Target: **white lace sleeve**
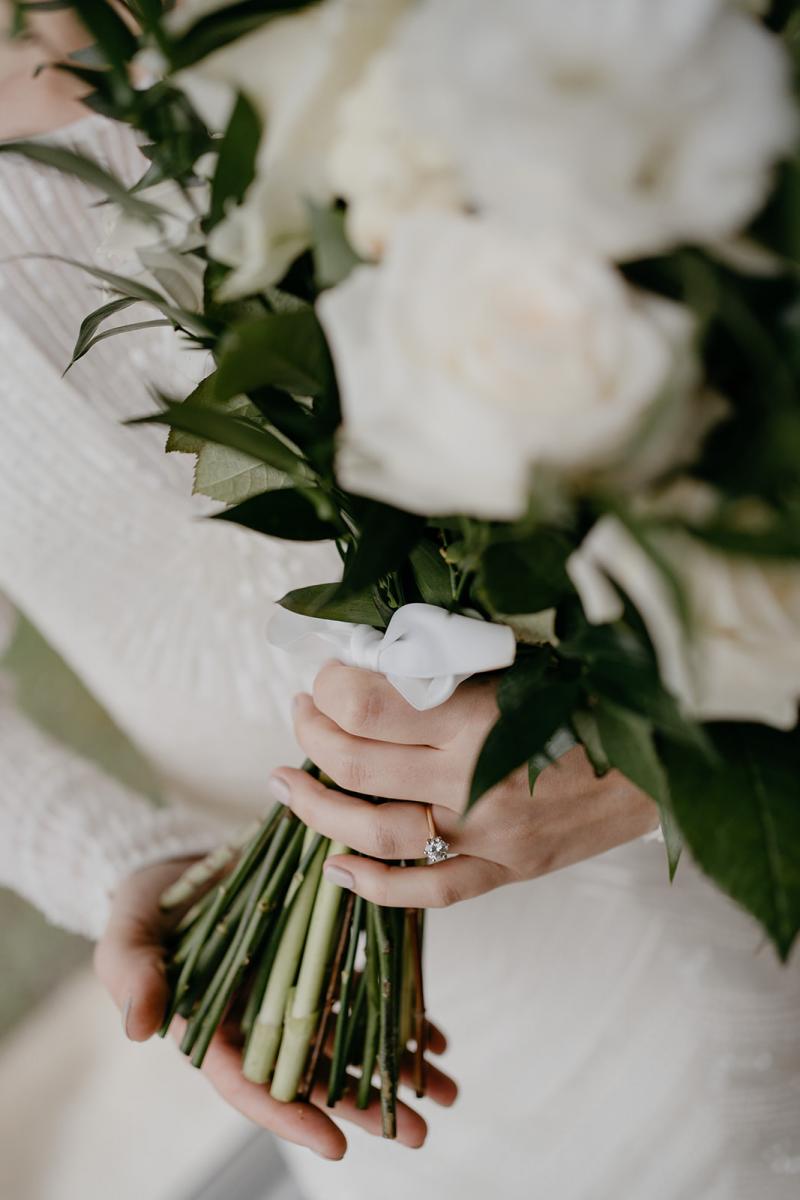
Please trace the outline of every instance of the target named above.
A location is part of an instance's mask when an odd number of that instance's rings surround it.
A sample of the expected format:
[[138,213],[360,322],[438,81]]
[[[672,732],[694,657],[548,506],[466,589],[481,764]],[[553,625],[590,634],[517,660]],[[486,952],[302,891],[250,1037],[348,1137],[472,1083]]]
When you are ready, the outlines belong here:
[[153,861],[207,851],[218,839],[220,831],[195,813],[178,807],[159,809],[102,772],[99,768],[44,734],[15,707],[11,686],[0,681],[0,883],[10,887],[37,906],[51,922],[93,939],[105,928],[113,889],[125,875]]

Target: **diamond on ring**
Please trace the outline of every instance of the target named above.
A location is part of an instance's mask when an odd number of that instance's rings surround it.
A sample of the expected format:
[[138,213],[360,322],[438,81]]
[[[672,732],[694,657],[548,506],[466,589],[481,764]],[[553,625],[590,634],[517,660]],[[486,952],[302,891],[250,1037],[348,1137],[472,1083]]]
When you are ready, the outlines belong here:
[[433,865],[447,859],[449,850],[449,844],[441,836],[437,835],[426,840],[424,851],[428,865]]

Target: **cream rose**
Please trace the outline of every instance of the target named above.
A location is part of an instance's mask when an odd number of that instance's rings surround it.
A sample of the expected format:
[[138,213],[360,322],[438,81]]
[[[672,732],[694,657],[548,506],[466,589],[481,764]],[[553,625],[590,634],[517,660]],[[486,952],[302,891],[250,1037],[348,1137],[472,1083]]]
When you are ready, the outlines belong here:
[[[660,471],[665,457],[678,458],[690,427],[701,420],[691,318],[684,308],[628,287],[617,272],[601,260],[552,239],[519,240],[477,218],[426,213],[401,222],[380,266],[362,266],[318,301],[318,311],[332,348],[342,395],[343,425],[338,456],[338,474],[347,488],[423,513],[462,512],[492,518],[515,518],[527,508],[532,472],[544,465],[575,481],[599,471],[630,470],[634,448],[644,464],[649,454]],[[651,429],[657,431],[658,455],[642,443]]]
[[241,205],[231,210],[211,234],[209,248],[212,257],[234,268],[221,293],[228,298],[253,292],[278,281],[294,258],[310,243],[308,202],[326,203],[335,198],[327,167],[327,154],[342,96],[355,84],[370,56],[383,44],[395,20],[408,6],[410,0],[326,0],[294,14],[277,18],[214,53],[176,77],[208,122],[217,127],[226,120],[235,90],[244,91],[264,120],[264,133],[259,150],[256,177]]
[[364,256],[379,256],[398,217],[422,204],[475,209],[527,234],[554,230],[618,261],[664,250],[684,242],[716,243],[739,232],[766,199],[773,165],[792,149],[797,132],[788,57],[781,41],[729,0],[563,0],[421,0],[399,26],[345,104],[331,158],[333,182],[349,203],[350,238]]
[[[681,703],[687,714],[702,720],[755,720],[783,729],[795,727],[800,689],[800,564],[726,555],[686,532],[671,530],[650,534],[657,549],[684,591],[689,613],[688,629],[678,616],[673,595],[663,573],[615,517],[603,517],[566,564],[568,572],[580,595],[588,620],[600,624],[620,618],[623,606],[616,583],[639,610],[652,640],[665,686]],[[702,490],[691,488],[688,494],[698,515],[706,505]]]

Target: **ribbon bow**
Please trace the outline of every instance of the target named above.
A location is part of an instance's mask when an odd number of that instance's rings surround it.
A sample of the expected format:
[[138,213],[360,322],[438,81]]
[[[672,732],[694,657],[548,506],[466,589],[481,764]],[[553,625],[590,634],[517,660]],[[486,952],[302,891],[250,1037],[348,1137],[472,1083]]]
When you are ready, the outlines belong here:
[[510,627],[452,613],[430,604],[411,603],[395,611],[384,634],[367,625],[317,618],[279,609],[270,622],[267,636],[273,645],[318,661],[324,652],[347,665],[359,667],[383,674],[409,704],[420,711],[432,708],[446,701],[461,683],[473,674],[506,668],[513,663],[516,651],[515,637]]

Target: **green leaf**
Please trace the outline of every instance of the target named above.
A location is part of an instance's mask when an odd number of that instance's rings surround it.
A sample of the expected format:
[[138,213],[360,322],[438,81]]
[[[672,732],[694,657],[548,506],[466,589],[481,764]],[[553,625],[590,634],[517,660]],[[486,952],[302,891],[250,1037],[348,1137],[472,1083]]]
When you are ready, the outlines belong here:
[[634,699],[638,711],[669,736],[694,745],[711,759],[713,754],[701,726],[685,717],[681,712],[676,701],[663,687],[652,650],[626,622],[617,622],[610,625],[590,626],[580,614],[580,628],[560,633],[558,654],[579,663],[584,675],[586,690],[592,695],[601,695],[627,708]]
[[554,607],[572,587],[565,569],[565,562],[572,548],[568,540],[560,534],[544,529],[526,536],[522,541],[499,541],[489,546],[482,557],[479,578],[479,588],[492,611],[507,614],[531,613]]
[[593,711],[587,708],[576,710],[572,716],[572,725],[575,735],[583,746],[595,773],[600,778],[610,770],[610,764],[601,740],[596,717]]
[[181,328],[195,336],[205,336],[210,332],[207,324],[200,316],[185,311],[169,303],[155,290],[135,280],[63,256],[51,254],[33,254],[25,257],[46,261],[54,261],[74,267],[105,283],[131,300],[140,300],[150,304]]
[[800,801],[797,794],[800,777],[800,734],[797,729],[787,734],[761,725],[739,724],[708,725],[707,731],[719,756],[716,770],[710,770],[706,759],[688,747],[664,742],[660,752],[668,774],[674,812],[690,851],[701,868],[726,892],[761,923],[783,960],[787,959],[800,926]]
[[[169,452],[193,453],[196,457],[193,491],[230,505],[237,504],[273,488],[284,487],[291,481],[286,473],[257,459],[250,455],[176,428],[171,427],[165,448]],[[223,402],[217,400],[215,392],[215,374],[205,378],[183,403],[192,407],[219,411],[249,419],[258,425],[260,421],[258,409],[245,397],[239,395]]]
[[309,202],[308,207],[310,218],[312,238],[312,250],[317,286],[322,289],[334,286],[344,280],[356,266],[362,262],[348,241],[345,230],[345,211],[336,207],[323,207]]
[[239,94],[225,134],[220,145],[218,158],[212,184],[210,209],[205,228],[210,229],[222,219],[229,204],[241,201],[255,174],[256,155],[261,137],[262,127],[260,116],[246,96]]
[[341,532],[335,525],[321,518],[308,494],[302,490],[283,488],[253,497],[218,515],[218,519],[231,521],[248,528],[267,535],[288,540],[303,541],[331,540]]
[[274,436],[248,419],[233,415],[223,410],[206,409],[171,401],[162,396],[163,410],[157,413],[129,421],[125,424],[162,424],[246,454],[292,476],[298,475],[301,465],[295,454]]
[[422,599],[425,603],[446,607],[452,604],[453,600],[450,571],[440,551],[440,547],[428,538],[424,538],[412,550],[409,556],[416,584]]
[[138,51],[139,43],[137,38],[109,4],[99,3],[95,0],[73,0],[72,6],[78,14],[83,24],[90,31],[101,47],[109,63],[121,76],[126,77],[128,64]]
[[86,316],[82,321],[70,362],[65,371],[85,353],[95,334],[105,320],[119,312],[131,306],[137,302],[134,298],[122,297],[101,306]]
[[347,559],[340,591],[342,596],[367,587],[404,565],[411,551],[423,535],[425,527],[424,518],[372,500],[357,499],[355,516],[359,529],[357,542]]
[[[112,337],[157,327],[172,327],[172,322],[165,319],[155,319],[149,321],[145,321],[115,326],[100,333],[89,340],[79,357],[83,356],[97,344]],[[76,360],[74,356],[67,368],[69,370]]]
[[284,487],[291,481],[286,473],[241,452],[209,442],[204,442],[198,451],[194,474],[193,491],[228,504],[238,504],[256,495],[272,489]]
[[78,178],[101,191],[130,216],[139,221],[158,226],[164,212],[161,208],[132,194],[129,189],[119,178],[92,159],[64,147],[28,141],[13,141],[0,144],[0,153],[20,155],[30,160],[52,167],[62,173]]
[[597,729],[607,761],[657,803],[666,847],[670,878],[674,878],[682,847],[682,840],[673,815],[667,778],[654,744],[652,723],[644,717],[601,697],[594,710]]
[[[215,390],[216,374],[212,373],[203,379],[197,386],[182,402],[186,406],[209,409],[222,408],[223,406],[217,402]],[[167,452],[199,453],[207,443],[205,439],[196,435],[174,428],[170,428],[165,448]],[[233,408],[233,401],[228,401],[225,407],[229,405]],[[247,411],[238,413],[240,415],[250,415]]]
[[477,761],[471,783],[467,811],[489,790],[526,762],[545,752],[547,743],[559,727],[568,723],[579,696],[578,683],[554,679],[548,675],[549,652],[545,648],[531,649],[519,657],[516,663],[503,676],[497,693],[501,716],[488,734]]
[[174,70],[186,68],[233,41],[255,30],[269,20],[309,7],[319,0],[241,0],[222,9],[201,17],[193,23],[183,36],[173,41],[169,49],[171,63]]
[[287,393],[274,388],[264,388],[251,391],[249,397],[254,407],[266,421],[303,450],[314,441],[317,432],[310,408]]
[[270,386],[300,395],[317,396],[329,389],[333,382],[333,369],[322,329],[312,309],[305,308],[294,313],[275,313],[241,323],[233,327],[220,343],[217,391],[221,398]]
[[351,593],[344,598],[338,595],[339,583],[331,583],[300,588],[289,592],[279,601],[280,605],[290,611],[331,620],[337,620],[370,625],[376,628],[384,629],[386,623],[376,605],[370,590]]

